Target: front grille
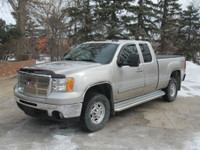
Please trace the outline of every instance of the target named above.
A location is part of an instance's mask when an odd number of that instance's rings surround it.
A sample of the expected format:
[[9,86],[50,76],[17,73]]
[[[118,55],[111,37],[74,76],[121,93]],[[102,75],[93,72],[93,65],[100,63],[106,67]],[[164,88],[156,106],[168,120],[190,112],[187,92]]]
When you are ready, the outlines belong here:
[[24,94],[29,96],[40,97],[47,97],[49,94],[51,90],[51,76],[47,75],[32,74],[32,73],[19,72],[19,75],[18,84],[20,92]]

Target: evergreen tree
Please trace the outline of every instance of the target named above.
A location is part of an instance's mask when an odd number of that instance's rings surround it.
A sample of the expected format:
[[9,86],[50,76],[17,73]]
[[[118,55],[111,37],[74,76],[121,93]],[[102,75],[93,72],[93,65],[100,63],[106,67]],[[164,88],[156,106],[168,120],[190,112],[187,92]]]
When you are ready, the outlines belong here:
[[14,25],[6,25],[4,20],[0,19],[0,60],[2,59],[5,54],[17,53],[16,48],[16,42],[17,44],[16,40],[22,37],[22,34],[18,28]]
[[197,8],[196,10],[194,6],[195,5],[189,5],[187,8],[187,10],[184,10],[183,13],[182,18],[180,22],[181,25],[179,33],[178,43],[180,51],[179,53],[183,53],[186,57],[186,59],[191,60],[195,61],[193,62],[197,62],[196,60],[196,56],[197,52],[200,52],[200,15]]
[[160,33],[159,48],[159,53],[168,53],[166,54],[174,53],[174,47],[175,43],[178,33],[179,25],[179,21],[181,13],[181,9],[179,3],[178,5],[178,0],[160,0],[158,4],[160,9],[160,28],[159,35]]
[[124,5],[124,11],[125,11],[123,15],[121,16],[123,31],[124,34],[123,34],[125,38],[130,39],[135,39],[135,36],[137,31],[136,26],[137,18],[136,14],[137,6],[135,6],[135,0],[131,1],[133,0],[127,0],[125,4]]
[[94,28],[95,33],[95,37],[96,37],[99,39],[122,39],[123,37],[123,32],[122,34],[123,28],[121,27],[120,12],[122,11],[124,3],[127,1],[107,0],[103,0],[105,1],[99,0],[93,0],[94,4],[93,10],[94,14],[94,22],[95,30]]
[[94,27],[93,22],[93,18],[94,20],[91,10],[92,10],[91,1],[89,0],[76,0],[72,5],[72,6],[66,9],[66,13],[69,15],[70,19],[69,23],[71,31],[69,36],[74,44],[76,44],[91,40],[93,39],[93,34],[92,32]]
[[123,19],[125,23],[126,28],[130,34],[129,35],[134,37],[136,39],[149,39],[153,34],[157,32],[157,28],[156,21],[158,17],[157,14],[157,5],[155,4],[150,0],[138,0],[138,2],[136,6],[132,5],[134,4],[129,4],[127,11],[130,13],[129,16],[123,16]]
[[4,20],[0,19],[0,45],[1,47],[4,41],[3,41],[5,38],[6,34],[5,27],[6,29],[6,24]]

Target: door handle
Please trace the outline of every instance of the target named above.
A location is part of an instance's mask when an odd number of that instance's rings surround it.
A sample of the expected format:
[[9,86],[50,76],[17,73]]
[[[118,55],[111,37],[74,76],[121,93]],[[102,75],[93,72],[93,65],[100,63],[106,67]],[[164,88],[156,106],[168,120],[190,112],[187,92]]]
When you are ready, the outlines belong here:
[[138,68],[137,71],[138,72],[142,72],[144,70],[142,68]]

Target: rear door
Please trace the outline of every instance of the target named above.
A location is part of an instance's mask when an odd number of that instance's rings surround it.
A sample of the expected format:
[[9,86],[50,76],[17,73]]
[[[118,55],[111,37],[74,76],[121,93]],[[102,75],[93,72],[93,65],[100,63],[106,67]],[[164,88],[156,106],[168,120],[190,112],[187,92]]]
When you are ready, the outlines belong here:
[[139,46],[141,50],[143,57],[144,61],[143,65],[144,69],[144,93],[148,93],[154,91],[156,89],[158,81],[158,68],[156,59],[154,54],[152,55],[148,44],[146,43],[140,43]]
[[[143,65],[141,62],[138,67],[131,67],[127,65],[119,66],[116,67],[115,72],[115,77],[117,93],[116,94],[116,101],[118,101],[130,98],[131,97],[135,97],[142,94],[143,93],[144,85],[144,70]],[[128,44],[124,46],[123,46],[118,57],[118,60],[121,59],[126,63],[127,60],[130,54],[135,53],[139,54],[141,56],[138,52],[137,48],[135,44]]]

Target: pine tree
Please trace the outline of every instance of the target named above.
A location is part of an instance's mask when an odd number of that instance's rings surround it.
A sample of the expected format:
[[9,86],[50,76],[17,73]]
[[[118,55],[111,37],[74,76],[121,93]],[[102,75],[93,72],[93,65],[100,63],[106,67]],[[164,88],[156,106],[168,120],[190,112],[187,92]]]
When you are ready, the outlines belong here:
[[136,25],[137,19],[137,13],[136,9],[137,11],[137,6],[135,6],[135,0],[134,1],[130,0],[127,0],[125,4],[124,3],[125,14],[121,16],[123,30],[124,34],[123,34],[125,38],[130,39],[135,39],[135,36],[137,31],[136,27],[138,26]]
[[160,28],[159,35],[160,33],[159,48],[159,53],[163,54],[164,53],[171,54],[169,53],[173,54],[174,52],[175,39],[177,38],[179,25],[179,21],[181,13],[181,9],[179,3],[178,5],[178,0],[160,0],[158,4],[160,7],[160,20],[159,18],[160,24]]
[[4,48],[5,46],[4,45],[6,41],[6,35],[7,37],[6,28],[6,24],[4,20],[0,19],[0,59],[1,61],[5,52],[3,51],[5,51]]
[[138,0],[138,2],[136,6],[132,5],[129,4],[127,11],[132,14],[131,15],[123,17],[125,23],[126,29],[130,32],[130,36],[132,36],[136,39],[149,39],[153,34],[157,32],[156,18],[158,18],[157,13],[157,5],[155,4],[150,0]]
[[96,36],[103,39],[122,39],[124,38],[123,33],[122,22],[120,17],[121,11],[122,11],[124,6],[127,2],[128,0],[121,1],[113,0],[94,0],[95,5],[94,9],[94,13],[96,32]]
[[0,60],[3,59],[4,55],[7,54],[15,53],[17,52],[16,49],[16,40],[22,37],[23,34],[20,31],[15,25],[6,25],[5,21],[1,19],[0,20]]
[[4,41],[3,40],[5,39],[6,33],[5,28],[6,30],[6,24],[4,20],[0,19],[0,46],[2,46],[2,44]]
[[192,60],[195,62],[197,62],[196,58],[197,52],[200,52],[200,14],[198,11],[198,9],[195,9],[194,4],[193,6],[192,4],[187,7],[187,10],[184,10],[182,16],[182,18],[180,22],[181,25],[179,33],[178,43],[180,51],[179,53],[183,53],[186,57],[186,59],[191,60]]
[[70,19],[69,23],[71,30],[69,37],[71,38],[73,43],[76,44],[91,40],[93,39],[93,37],[92,32],[94,27],[93,22],[93,16],[91,10],[92,10],[91,1],[89,0],[77,0],[72,6],[66,9],[67,14],[69,15]]

